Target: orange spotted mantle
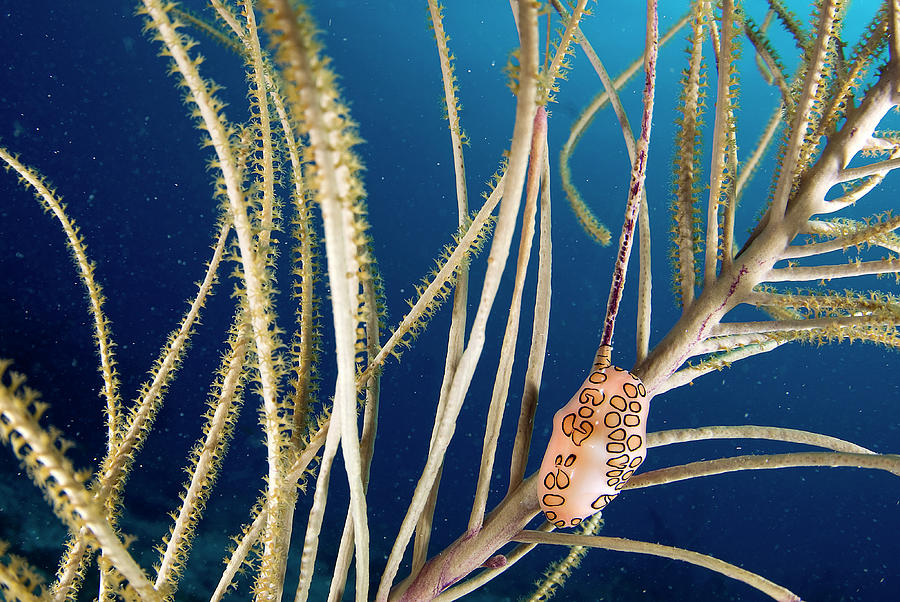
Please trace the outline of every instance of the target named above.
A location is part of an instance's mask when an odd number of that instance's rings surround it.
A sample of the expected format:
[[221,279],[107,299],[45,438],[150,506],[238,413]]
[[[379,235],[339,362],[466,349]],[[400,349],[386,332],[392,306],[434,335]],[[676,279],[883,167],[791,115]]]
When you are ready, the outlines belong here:
[[540,468],[539,501],[547,519],[559,528],[575,526],[607,505],[620,491],[644,459],[646,446],[646,419],[649,406],[645,388],[641,381],[622,368],[609,367],[592,371],[576,394],[554,417],[551,437]]

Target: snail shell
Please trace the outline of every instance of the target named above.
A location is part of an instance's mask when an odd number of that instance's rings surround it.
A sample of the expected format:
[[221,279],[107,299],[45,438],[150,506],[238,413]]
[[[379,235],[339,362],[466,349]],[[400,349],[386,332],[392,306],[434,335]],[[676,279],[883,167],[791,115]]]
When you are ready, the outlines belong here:
[[592,371],[576,394],[554,416],[552,434],[540,468],[539,503],[548,520],[560,528],[575,526],[607,505],[619,492],[644,460],[646,447],[646,420],[649,404],[645,388],[639,379],[622,368],[609,367]]

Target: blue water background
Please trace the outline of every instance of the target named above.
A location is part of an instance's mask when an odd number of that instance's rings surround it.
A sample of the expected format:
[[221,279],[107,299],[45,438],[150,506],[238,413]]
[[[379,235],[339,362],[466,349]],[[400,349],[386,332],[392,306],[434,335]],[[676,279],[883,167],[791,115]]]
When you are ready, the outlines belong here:
[[[141,33],[141,20],[117,3],[6,2],[0,15],[0,141],[53,182],[82,231],[106,296],[125,398],[131,400],[202,279],[217,218],[209,159],[156,44]],[[680,546],[736,563],[815,601],[886,601],[900,598],[900,480],[887,473],[847,469],[793,469],[724,475],[625,493],[606,510],[603,534]],[[399,322],[417,283],[456,227],[456,201],[440,74],[423,2],[341,2],[312,8],[359,131],[374,251],[386,284],[389,325]],[[78,445],[70,454],[79,466],[95,466],[103,451],[103,419],[90,318],[58,225],[8,173],[0,176],[0,356],[11,357],[52,406],[47,419]],[[859,343],[830,346],[787,345],[654,399],[650,430],[723,424],[788,425],[844,438],[878,451],[900,452],[897,406],[900,362],[894,351]],[[122,530],[139,536],[133,548],[146,567],[157,560],[151,549],[168,529],[166,513],[177,507],[185,456],[196,438],[212,372],[218,363],[232,308],[230,280],[223,279],[202,318],[202,324],[127,487]],[[444,309],[400,362],[390,360],[382,380],[382,415],[368,499],[373,567],[380,573],[425,457],[443,367],[448,314]],[[598,247],[580,230],[554,174],[552,323],[529,473],[537,467],[552,415],[580,383],[598,342],[614,249]],[[514,102],[503,71],[516,36],[506,2],[448,2],[445,25],[455,55],[464,128],[472,143],[465,150],[470,203],[475,208],[511,137]],[[678,561],[593,550],[557,600],[762,600],[766,597],[740,583]],[[179,600],[205,599],[219,574],[226,539],[237,532],[262,485],[264,455],[255,395],[250,394],[200,535]],[[431,549],[441,549],[464,531],[478,466],[484,420],[511,290],[508,277],[496,302],[484,353],[447,457]],[[647,185],[654,235],[653,344],[678,317],[670,283],[669,241],[673,124],[680,71],[685,65],[684,33],[662,50]],[[3,452],[0,536],[51,576],[65,534],[9,452]],[[592,209],[617,234],[628,182],[629,163],[615,119],[608,110],[596,119],[573,162],[575,177]],[[643,11],[622,2],[597,7],[584,28],[611,74],[616,74],[642,52]],[[553,163],[573,121],[600,86],[580,52],[548,121]],[[741,149],[753,146],[777,99],[747,58],[738,116]],[[797,448],[773,443],[722,441],[673,447],[651,453],[644,469],[744,453],[785,452]],[[228,51],[197,33],[207,60],[203,72],[226,87],[227,114],[236,121],[247,118],[240,61]],[[482,600],[513,600],[528,592],[547,564],[565,551],[546,547],[533,553],[480,594]],[[491,501],[502,497],[530,333],[522,327]],[[632,366],[635,282],[632,272],[618,322],[615,363]],[[736,233],[744,237],[767,197],[771,160],[743,199]],[[336,543],[346,509],[341,470],[334,473],[324,539]],[[883,194],[853,209],[857,217],[886,209],[898,190],[890,177]],[[621,93],[633,128],[640,127],[639,77]],[[857,33],[869,17],[868,2],[855,3],[845,26]],[[661,29],[667,29],[684,11],[682,2],[662,2]],[[898,289],[892,280],[847,281],[846,287]],[[333,561],[336,545],[327,544],[318,552],[323,575]],[[322,398],[333,390],[333,366],[323,365]],[[787,64],[795,64],[789,38],[777,36]],[[282,304],[281,325],[290,330],[293,310]],[[525,291],[526,306],[534,296],[533,271]],[[483,271],[483,256],[473,264],[473,282]],[[282,272],[278,287],[289,291],[289,274]],[[763,319],[748,309],[733,319]],[[248,597],[246,581],[235,599]]]

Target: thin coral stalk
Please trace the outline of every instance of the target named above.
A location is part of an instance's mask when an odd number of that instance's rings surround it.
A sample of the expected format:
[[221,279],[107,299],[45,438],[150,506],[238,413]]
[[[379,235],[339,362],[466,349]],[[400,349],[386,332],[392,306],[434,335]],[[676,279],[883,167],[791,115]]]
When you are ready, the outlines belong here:
[[787,281],[796,282],[803,281],[826,280],[834,278],[841,278],[865,275],[879,274],[896,272],[900,264],[896,258],[839,265],[802,267],[794,267],[771,269],[763,279],[768,282],[780,282]]
[[679,466],[655,470],[637,475],[628,482],[626,489],[648,487],[701,477],[744,470],[757,470],[799,467],[850,467],[883,470],[900,476],[900,456],[891,455],[839,452],[799,452],[793,453],[762,455],[748,455],[695,462]]
[[640,209],[640,201],[644,186],[653,112],[655,89],[656,63],[659,47],[658,25],[655,0],[647,0],[647,33],[644,58],[645,83],[643,93],[643,110],[641,122],[641,133],[636,146],[635,158],[632,164],[631,180],[629,186],[624,221],[606,309],[606,315],[599,347],[611,347],[615,323],[624,288],[625,276],[637,221],[637,215]]
[[100,285],[94,277],[95,265],[88,257],[86,247],[77,227],[67,214],[64,205],[45,182],[38,173],[26,166],[6,149],[0,146],[0,159],[6,163],[7,167],[13,169],[21,179],[34,189],[35,195],[47,211],[51,212],[60,224],[66,236],[67,244],[78,269],[78,274],[86,289],[95,332],[94,337],[100,357],[100,370],[103,382],[103,396],[106,401],[107,443],[107,452],[110,453],[116,442],[121,426],[121,403],[118,390],[118,378],[109,322],[103,310],[105,299]]
[[[363,469],[362,480],[364,491],[368,489],[371,463],[373,458],[375,441],[378,425],[378,414],[380,399],[380,375],[376,371],[366,384],[365,391],[366,398],[360,444],[361,460]],[[332,576],[328,601],[338,601],[342,599],[346,580],[351,560],[354,540],[353,533],[353,519],[348,509]],[[363,290],[366,342],[366,353],[368,358],[374,357],[380,346],[378,306],[374,283],[370,278],[363,282]]]
[[734,3],[730,0],[724,0],[722,7],[722,34],[720,40],[720,47],[715,49],[718,57],[718,79],[713,133],[712,164],[710,168],[710,180],[706,219],[704,278],[707,282],[714,280],[716,275],[719,255],[719,207],[726,183],[726,167],[727,147],[729,143],[729,133],[733,118],[731,106],[733,81],[732,62],[734,31]]
[[735,426],[715,426],[685,429],[676,429],[651,433],[648,434],[648,448],[659,447],[667,445],[703,440],[722,439],[762,439],[802,444],[826,448],[835,451],[859,454],[874,454],[874,452],[856,444],[837,438],[812,432],[787,428],[750,425],[737,425]]
[[535,315],[520,412],[511,460],[509,492],[518,487],[525,475],[525,470],[533,429],[534,416],[536,411],[540,384],[544,366],[549,328],[551,298],[552,248],[551,225],[550,180],[549,154],[545,152],[541,182],[539,240],[539,261],[534,308]]
[[785,588],[751,572],[713,557],[680,548],[621,538],[554,533],[544,533],[532,531],[521,531],[513,540],[525,543],[539,543],[572,546],[582,546],[657,556],[686,562],[709,569],[745,583],[782,602],[801,602],[800,597]]

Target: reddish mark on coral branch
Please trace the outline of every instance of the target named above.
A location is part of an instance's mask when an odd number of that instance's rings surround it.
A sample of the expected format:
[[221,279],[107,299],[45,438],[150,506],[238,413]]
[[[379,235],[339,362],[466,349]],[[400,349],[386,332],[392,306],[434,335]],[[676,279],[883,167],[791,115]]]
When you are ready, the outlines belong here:
[[731,296],[733,296],[744,274],[748,273],[749,270],[746,267],[746,265],[742,265],[739,271],[737,276],[730,286],[728,294],[723,302],[723,306]]
[[[466,574],[455,574],[453,568],[457,564],[452,560],[460,554],[461,547],[455,544],[448,549],[448,561],[442,564],[437,586],[433,593],[435,596],[461,580]],[[481,527],[468,529],[462,538],[456,543],[461,544],[474,538],[481,532]],[[487,560],[483,566],[492,561],[493,557]],[[405,595],[404,599],[407,599]]]
[[634,176],[632,179],[632,185],[630,191],[631,198],[636,198],[640,192],[642,180],[639,176],[645,174],[645,169],[646,151],[642,149],[638,154],[636,162]]
[[743,276],[749,272],[745,264],[742,264],[740,269],[737,275],[730,285],[729,290],[718,307],[706,317],[701,326],[696,339],[695,342],[698,343],[705,339],[705,333],[708,329],[708,325],[713,315],[717,314],[726,306],[728,302],[734,295],[741,281]]
[[481,566],[483,568],[487,568],[494,569],[504,567],[508,562],[507,558],[502,554],[497,554],[487,559]]
[[[734,295],[740,285],[743,276],[749,272],[746,264],[742,264],[736,276],[729,286],[729,290],[722,301],[716,309],[708,314],[702,322],[693,343],[698,344],[705,340],[705,333],[709,330],[712,317],[720,312]],[[677,370],[687,359],[690,356],[693,345],[687,347],[685,352],[673,365],[668,374],[669,376]]]

